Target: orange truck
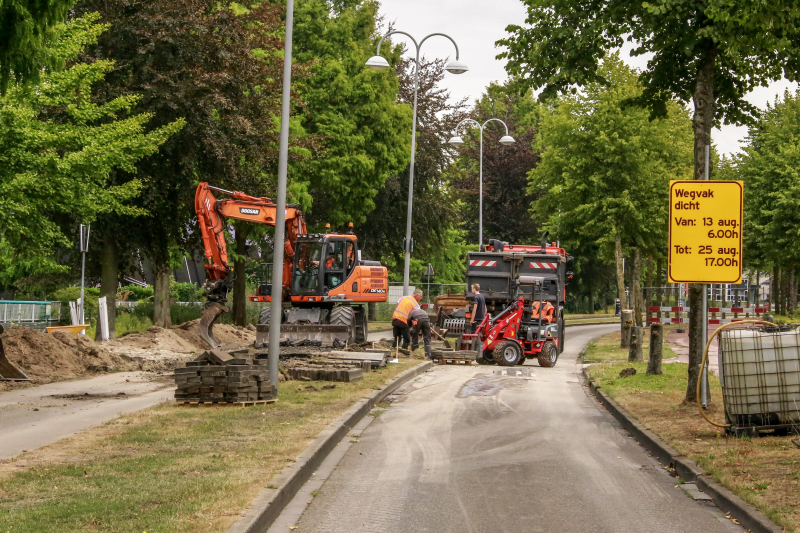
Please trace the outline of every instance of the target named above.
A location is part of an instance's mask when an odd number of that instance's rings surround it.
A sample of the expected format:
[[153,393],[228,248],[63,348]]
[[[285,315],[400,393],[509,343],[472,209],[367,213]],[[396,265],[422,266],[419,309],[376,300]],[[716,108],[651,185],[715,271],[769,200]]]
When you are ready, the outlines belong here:
[[[362,259],[356,235],[351,230],[347,233],[308,233],[303,215],[296,204],[287,204],[284,213],[285,229],[282,299],[284,304],[281,320],[281,336],[294,341],[320,341],[322,345],[366,341],[368,333],[367,310],[363,304],[371,302],[386,302],[388,290],[388,271],[380,262]],[[215,348],[221,344],[213,337],[213,325],[221,313],[228,311],[227,295],[232,286],[232,277],[227,252],[224,232],[228,218],[273,226],[278,222],[278,206],[268,197],[253,197],[241,192],[229,191],[200,183],[196,189],[195,206],[207,261],[207,280],[204,286],[204,293],[208,302],[200,322],[200,335]],[[270,302],[272,289],[269,279],[258,283],[256,295],[248,297],[254,302]],[[267,305],[261,311],[259,323],[268,326],[271,321],[271,306]],[[217,199],[214,193],[223,193],[227,198]],[[268,329],[261,327],[258,333],[268,335]]]

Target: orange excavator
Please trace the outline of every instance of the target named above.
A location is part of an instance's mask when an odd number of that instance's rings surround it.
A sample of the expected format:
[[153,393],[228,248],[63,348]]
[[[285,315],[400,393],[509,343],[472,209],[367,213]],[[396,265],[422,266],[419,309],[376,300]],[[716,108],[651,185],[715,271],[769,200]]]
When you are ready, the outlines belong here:
[[[388,290],[388,270],[377,261],[362,260],[357,238],[351,230],[347,233],[308,233],[303,215],[296,204],[287,204],[285,208],[285,232],[282,299],[286,304],[281,317],[281,336],[293,341],[313,341],[325,346],[365,341],[368,333],[367,312],[362,304],[370,302],[386,302]],[[204,182],[197,185],[195,207],[205,249],[207,278],[204,288],[207,305],[200,322],[200,336],[214,348],[221,346],[213,334],[213,325],[221,314],[228,311],[227,295],[232,286],[231,268],[229,264],[224,233],[227,218],[275,226],[279,218],[277,205],[268,197],[253,197],[241,192],[219,189]],[[270,302],[272,289],[269,279],[258,282],[256,295],[248,298],[254,302]],[[271,306],[264,306],[259,317],[259,324],[269,325],[271,320]],[[217,199],[213,192],[226,194],[229,198]]]

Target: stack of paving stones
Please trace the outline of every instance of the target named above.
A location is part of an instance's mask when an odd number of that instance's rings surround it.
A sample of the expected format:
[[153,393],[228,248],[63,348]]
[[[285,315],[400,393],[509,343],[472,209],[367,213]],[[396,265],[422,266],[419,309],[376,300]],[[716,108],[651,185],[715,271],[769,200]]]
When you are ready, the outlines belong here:
[[239,403],[246,402],[267,401],[275,399],[277,392],[269,380],[268,368],[265,360],[259,361],[251,351],[227,352],[217,349],[205,351],[196,361],[187,362],[185,368],[175,368],[174,377],[176,386],[175,399],[179,402]]
[[347,365],[333,366],[327,364],[317,364],[311,363],[286,369],[289,376],[292,380],[311,381],[320,381],[351,382],[358,381],[363,379],[363,369]]

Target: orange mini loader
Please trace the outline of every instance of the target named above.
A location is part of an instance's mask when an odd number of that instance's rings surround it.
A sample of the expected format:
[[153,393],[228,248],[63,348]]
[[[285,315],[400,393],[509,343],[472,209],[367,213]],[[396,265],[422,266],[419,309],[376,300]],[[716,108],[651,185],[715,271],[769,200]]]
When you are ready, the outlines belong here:
[[[364,303],[386,301],[388,290],[387,269],[377,261],[362,260],[356,236],[352,233],[308,233],[303,215],[295,204],[287,204],[285,209],[286,239],[284,245],[283,284],[282,299],[285,304],[281,319],[281,336],[293,341],[317,341],[324,345],[365,341],[368,333],[367,314]],[[224,231],[227,219],[241,220],[273,226],[277,223],[277,205],[267,197],[253,197],[241,192],[220,189],[201,182],[196,189],[195,206],[205,249],[207,278],[204,288],[207,304],[200,322],[200,336],[214,348],[221,345],[213,336],[213,326],[219,315],[227,311],[227,295],[232,285],[231,269],[228,260]],[[268,280],[259,282],[255,296],[248,298],[254,302],[271,302],[272,285]],[[259,324],[270,325],[271,307],[266,305],[261,311]],[[258,327],[258,337],[268,334],[268,328]],[[217,199],[212,192],[224,193],[231,198]]]

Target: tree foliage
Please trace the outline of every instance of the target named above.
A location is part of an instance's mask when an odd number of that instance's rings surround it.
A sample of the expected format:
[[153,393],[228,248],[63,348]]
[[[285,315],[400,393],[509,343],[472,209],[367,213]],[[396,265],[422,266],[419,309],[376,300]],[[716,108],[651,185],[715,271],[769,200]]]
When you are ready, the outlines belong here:
[[[365,67],[365,61],[374,54],[377,41],[377,2],[356,0],[303,0],[296,5],[294,33],[294,61],[310,64],[311,77],[298,88],[305,106],[301,124],[308,134],[321,137],[325,150],[324,155],[292,167],[293,191],[306,190],[314,200],[308,222],[318,225],[328,222],[335,225],[364,221],[367,214],[375,208],[374,197],[390,177],[398,173],[409,163],[411,109],[395,100],[399,85],[394,71],[375,72]],[[394,65],[398,64],[400,49],[384,46],[381,53]]]
[[[531,203],[535,198],[527,188],[527,173],[539,163],[539,149],[534,147],[540,116],[541,105],[534,101],[530,92],[519,94],[505,86],[491,84],[475,105],[469,117],[482,124],[492,117],[504,120],[516,144],[506,146],[498,143],[499,139],[506,134],[503,125],[495,121],[489,122],[483,130],[483,242],[487,243],[489,239],[498,239],[514,244],[537,243],[538,225],[528,214]],[[479,130],[473,125],[465,124],[460,131],[465,142],[460,148],[453,170],[453,183],[464,206],[460,211],[469,243],[478,243],[479,211],[479,177],[480,153]]]
[[[418,93],[418,119],[416,145],[412,232],[414,243],[411,268],[413,280],[419,279],[430,261],[434,266],[438,282],[463,280],[463,236],[460,231],[457,198],[452,194],[448,174],[448,168],[455,153],[446,142],[457,123],[466,116],[464,101],[451,103],[449,92],[439,86],[445,74],[443,60],[428,61],[421,59]],[[358,228],[358,233],[367,252],[385,262],[396,278],[402,279],[403,252],[402,243],[405,238],[408,202],[409,170],[407,165],[403,170],[390,177],[375,198],[376,208]],[[400,84],[398,100],[407,105],[413,104],[414,72],[414,61],[408,58],[397,67]]]
[[[18,85],[11,87],[0,100],[0,214],[5,280],[18,279],[33,273],[57,270],[55,254],[58,247],[72,247],[74,239],[64,234],[64,220],[89,222],[104,214],[113,213],[128,217],[139,214],[128,202],[141,191],[142,182],[135,174],[136,165],[141,159],[154,153],[161,144],[181,129],[183,120],[162,121],[160,126],[145,132],[154,121],[152,114],[134,112],[139,96],[127,93],[98,104],[91,97],[92,91],[114,67],[112,61],[103,60],[87,63],[76,63],[66,70],[43,73],[40,83],[33,86]],[[46,44],[48,53],[66,62],[72,62],[85,47],[94,44],[106,27],[95,23],[97,16],[86,16],[58,26]],[[132,177],[126,183],[108,186],[109,177],[116,172],[128,172]]]
[[12,77],[18,83],[29,81],[35,83],[39,81],[43,67],[63,67],[63,57],[51,53],[50,43],[58,31],[58,25],[65,21],[68,12],[75,0],[3,0],[0,4],[0,94],[4,94]]
[[800,127],[800,90],[794,94],[786,92],[782,100],[776,99],[774,105],[769,105],[758,123],[751,127],[743,154],[735,159],[733,168],[724,174],[733,179],[745,180],[745,224],[744,239],[747,264],[757,269],[768,269],[773,266],[797,268],[800,264],[800,212]]

